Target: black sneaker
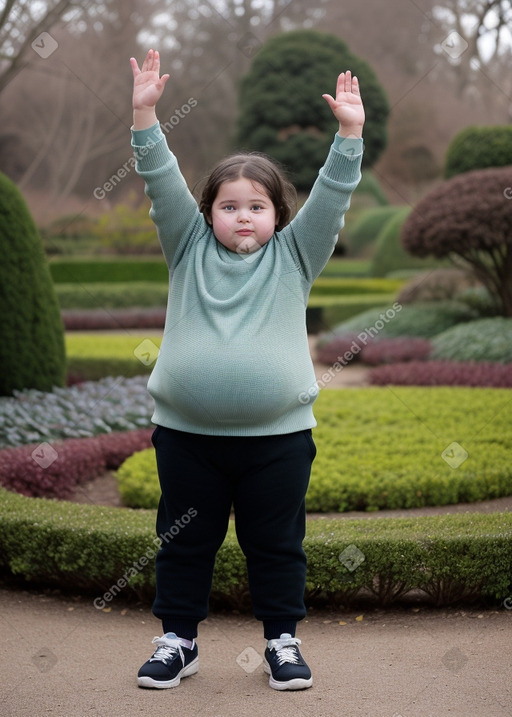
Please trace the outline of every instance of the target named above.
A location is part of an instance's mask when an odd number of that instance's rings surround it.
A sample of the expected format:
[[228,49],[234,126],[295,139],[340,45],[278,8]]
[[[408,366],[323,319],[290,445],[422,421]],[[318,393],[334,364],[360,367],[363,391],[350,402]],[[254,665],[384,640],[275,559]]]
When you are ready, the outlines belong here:
[[155,637],[152,642],[157,644],[158,646],[151,658],[139,669],[137,681],[139,687],[158,688],[171,688],[179,685],[181,678],[194,674],[198,671],[199,664],[197,644],[193,641],[192,648],[188,648],[183,645],[175,633],[167,633],[162,637]]
[[269,640],[265,653],[264,671],[270,675],[269,682],[270,687],[277,690],[297,690],[312,687],[312,678],[310,669],[303,659],[298,646],[302,642],[285,632],[277,639]]

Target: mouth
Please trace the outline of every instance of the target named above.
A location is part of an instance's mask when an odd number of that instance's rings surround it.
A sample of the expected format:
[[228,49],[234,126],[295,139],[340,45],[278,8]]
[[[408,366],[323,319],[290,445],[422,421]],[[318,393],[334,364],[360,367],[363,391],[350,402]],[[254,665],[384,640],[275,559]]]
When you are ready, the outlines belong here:
[[253,230],[249,229],[242,229],[236,231],[237,235],[242,236],[248,236],[252,234],[253,232]]

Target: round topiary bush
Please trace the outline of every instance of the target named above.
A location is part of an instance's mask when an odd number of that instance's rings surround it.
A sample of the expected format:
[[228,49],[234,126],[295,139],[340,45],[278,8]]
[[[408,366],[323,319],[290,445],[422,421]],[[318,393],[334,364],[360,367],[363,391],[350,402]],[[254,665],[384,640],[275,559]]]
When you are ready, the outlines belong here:
[[348,245],[351,254],[355,256],[359,255],[365,252],[376,240],[383,228],[394,215],[403,208],[391,205],[386,206],[374,207],[364,210],[353,224],[348,235]]
[[[239,97],[238,144],[247,149],[265,152],[286,166],[297,191],[309,192],[326,157],[338,126],[329,107],[321,94],[335,91],[337,77],[344,68],[350,68],[359,79],[366,109],[363,166],[368,167],[375,163],[388,142],[385,129],[389,108],[386,95],[371,67],[360,57],[352,53],[346,44],[336,35],[305,29],[300,29],[270,37],[257,52],[248,73],[241,80]],[[283,86],[292,101],[282,102]]]
[[435,359],[446,359],[458,361],[482,361],[487,362],[492,361],[502,363],[512,363],[512,318],[495,317],[481,319],[450,328],[439,335],[432,342],[433,347],[431,357]]
[[446,179],[462,173],[478,169],[507,166],[512,164],[512,125],[503,125],[501,126],[473,126],[467,127],[458,133],[451,142],[446,153],[444,175]]
[[375,277],[383,277],[394,272],[405,270],[422,270],[440,265],[440,261],[415,257],[404,248],[401,242],[401,229],[411,211],[410,207],[400,207],[394,214],[382,227],[376,239],[374,252],[370,274]]
[[11,395],[15,389],[33,388],[49,392],[54,386],[65,385],[65,360],[64,331],[58,303],[39,234],[26,204],[15,184],[4,175],[0,175],[0,395]]

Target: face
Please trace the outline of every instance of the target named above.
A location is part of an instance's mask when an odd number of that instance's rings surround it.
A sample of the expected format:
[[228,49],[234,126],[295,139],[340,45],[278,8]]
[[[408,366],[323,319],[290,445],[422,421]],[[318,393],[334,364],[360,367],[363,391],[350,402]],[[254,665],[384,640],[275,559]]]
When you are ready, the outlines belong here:
[[220,187],[212,206],[212,222],[215,238],[229,250],[242,254],[254,252],[270,240],[275,230],[277,220],[275,208],[263,187],[260,183],[241,177],[233,181],[224,182]]

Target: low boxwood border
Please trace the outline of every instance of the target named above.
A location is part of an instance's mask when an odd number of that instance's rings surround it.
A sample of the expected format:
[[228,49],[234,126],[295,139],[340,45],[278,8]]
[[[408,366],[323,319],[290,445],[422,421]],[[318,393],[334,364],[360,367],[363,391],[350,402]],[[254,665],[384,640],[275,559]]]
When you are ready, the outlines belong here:
[[[425,601],[441,606],[464,602],[503,600],[512,593],[512,513],[475,514],[467,513],[409,518],[386,518],[330,520],[321,518],[309,520],[304,545],[308,558],[307,603],[322,599],[337,607],[355,603],[361,598],[371,597],[381,605],[391,605],[413,592]],[[154,558],[157,540],[154,534],[155,512],[75,504],[69,502],[25,497],[0,488],[0,569],[12,575],[22,576],[26,581],[48,584],[89,594],[99,610],[107,606],[120,594],[150,601],[154,592]],[[217,559],[212,594],[212,602],[239,608],[247,608],[248,588],[245,561],[231,526]]]

